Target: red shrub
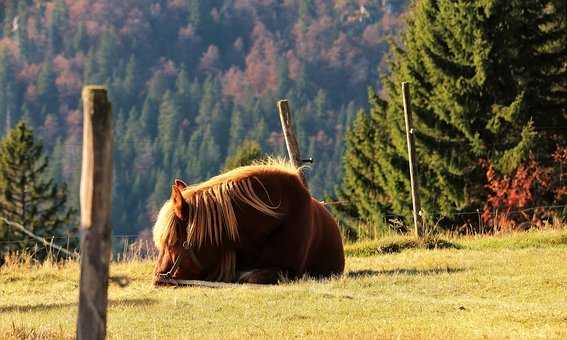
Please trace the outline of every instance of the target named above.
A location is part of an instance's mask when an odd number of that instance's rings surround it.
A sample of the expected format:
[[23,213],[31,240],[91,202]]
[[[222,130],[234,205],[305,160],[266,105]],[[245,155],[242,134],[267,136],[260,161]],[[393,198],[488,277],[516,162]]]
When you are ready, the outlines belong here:
[[567,184],[562,173],[567,161],[567,147],[558,147],[552,156],[553,162],[544,166],[531,155],[527,161],[519,166],[514,172],[508,175],[499,174],[494,168],[490,161],[483,161],[482,164],[486,169],[487,182],[486,187],[489,192],[482,216],[483,222],[491,226],[496,231],[508,231],[516,229],[521,229],[525,226],[541,225],[544,220],[554,215],[554,210],[545,208],[563,201],[567,193]]

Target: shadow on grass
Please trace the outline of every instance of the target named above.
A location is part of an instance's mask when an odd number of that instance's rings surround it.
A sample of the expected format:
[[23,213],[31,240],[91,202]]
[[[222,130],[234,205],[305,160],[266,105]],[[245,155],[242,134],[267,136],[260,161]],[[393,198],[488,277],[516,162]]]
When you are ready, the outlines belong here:
[[436,275],[448,273],[457,273],[466,271],[462,268],[445,268],[423,269],[411,269],[401,268],[403,269],[381,270],[366,270],[352,271],[347,273],[346,276],[350,278],[370,277],[375,276],[383,276],[406,275],[412,275],[416,276],[421,275]]
[[[77,303],[47,303],[24,305],[16,305],[0,306],[0,313],[21,312],[25,313],[28,312],[45,312],[60,309],[72,307],[77,307]],[[145,299],[135,299],[113,300],[109,300],[109,307],[124,306],[134,307],[137,306],[148,306],[156,303],[156,300],[144,298]]]
[[427,237],[423,239],[416,239],[413,237],[397,237],[399,238],[388,239],[388,238],[380,240],[368,242],[363,242],[359,244],[353,244],[345,247],[345,255],[350,256],[371,256],[400,253],[405,250],[414,249],[427,249],[431,250],[436,249],[461,249],[462,247],[458,244],[449,241],[434,237]]

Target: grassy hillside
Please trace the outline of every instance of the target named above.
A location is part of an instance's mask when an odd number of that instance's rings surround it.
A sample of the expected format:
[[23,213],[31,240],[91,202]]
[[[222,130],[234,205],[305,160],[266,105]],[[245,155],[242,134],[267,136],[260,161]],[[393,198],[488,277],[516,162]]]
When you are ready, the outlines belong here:
[[[321,282],[309,280],[262,288],[237,287],[222,289],[194,288],[177,288],[155,289],[150,286],[151,262],[115,263],[110,270],[114,280],[110,287],[109,334],[111,338],[293,338],[563,338],[567,338],[567,229],[492,237],[455,239],[435,244],[450,244],[455,247],[428,249],[422,244],[416,243],[412,246],[391,247],[392,244],[404,244],[408,239],[394,239],[371,243],[348,245],[347,272],[341,277]],[[47,265],[38,267],[6,265],[0,271],[0,338],[73,338],[76,317],[78,289],[78,263],[71,263],[58,267]]]

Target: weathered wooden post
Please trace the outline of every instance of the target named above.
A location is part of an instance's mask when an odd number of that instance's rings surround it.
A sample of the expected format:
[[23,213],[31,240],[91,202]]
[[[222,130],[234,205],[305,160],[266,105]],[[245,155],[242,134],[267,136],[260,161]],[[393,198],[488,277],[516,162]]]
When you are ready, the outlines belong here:
[[[277,107],[278,109],[283,132],[289,157],[294,166],[298,167],[302,166],[302,161],[297,140],[294,132],[292,123],[291,114],[287,100],[279,100],[277,103]],[[307,188],[307,182],[303,173],[301,172],[301,179]]]
[[79,308],[76,335],[77,339],[104,339],[106,335],[106,319],[109,266],[111,250],[111,227],[110,223],[112,183],[112,131],[111,104],[108,100],[106,88],[95,86],[88,86],[83,89],[82,96],[84,113],[83,120],[83,134],[82,169],[80,195],[81,215],[81,239],[80,243],[81,261]]
[[412,117],[410,91],[408,82],[402,82],[403,105],[404,107],[405,120],[409,162],[411,189],[413,208],[413,217],[416,236],[419,238],[423,236],[423,226],[421,214],[421,206],[419,194],[419,185],[417,171],[417,164],[415,150],[415,140]]

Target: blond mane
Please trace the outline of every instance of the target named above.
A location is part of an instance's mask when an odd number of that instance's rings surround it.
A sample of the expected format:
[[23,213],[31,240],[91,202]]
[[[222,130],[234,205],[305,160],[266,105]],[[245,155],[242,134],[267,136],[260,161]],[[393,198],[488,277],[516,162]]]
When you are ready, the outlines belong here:
[[[228,240],[237,242],[239,238],[237,221],[234,210],[234,202],[242,202],[269,216],[279,217],[277,210],[279,203],[271,202],[268,193],[256,175],[267,173],[284,173],[298,176],[300,170],[294,166],[287,160],[269,158],[249,166],[240,167],[217,176],[198,184],[189,186],[183,190],[182,195],[189,205],[189,215],[187,228],[187,240],[192,247],[200,247],[207,242],[218,247]],[[153,229],[154,244],[160,249],[179,240],[175,226],[175,217],[172,204],[169,199],[164,204],[159,213]],[[253,183],[259,184],[264,190],[269,202],[264,202],[253,189]],[[227,258],[228,263],[234,261]]]

